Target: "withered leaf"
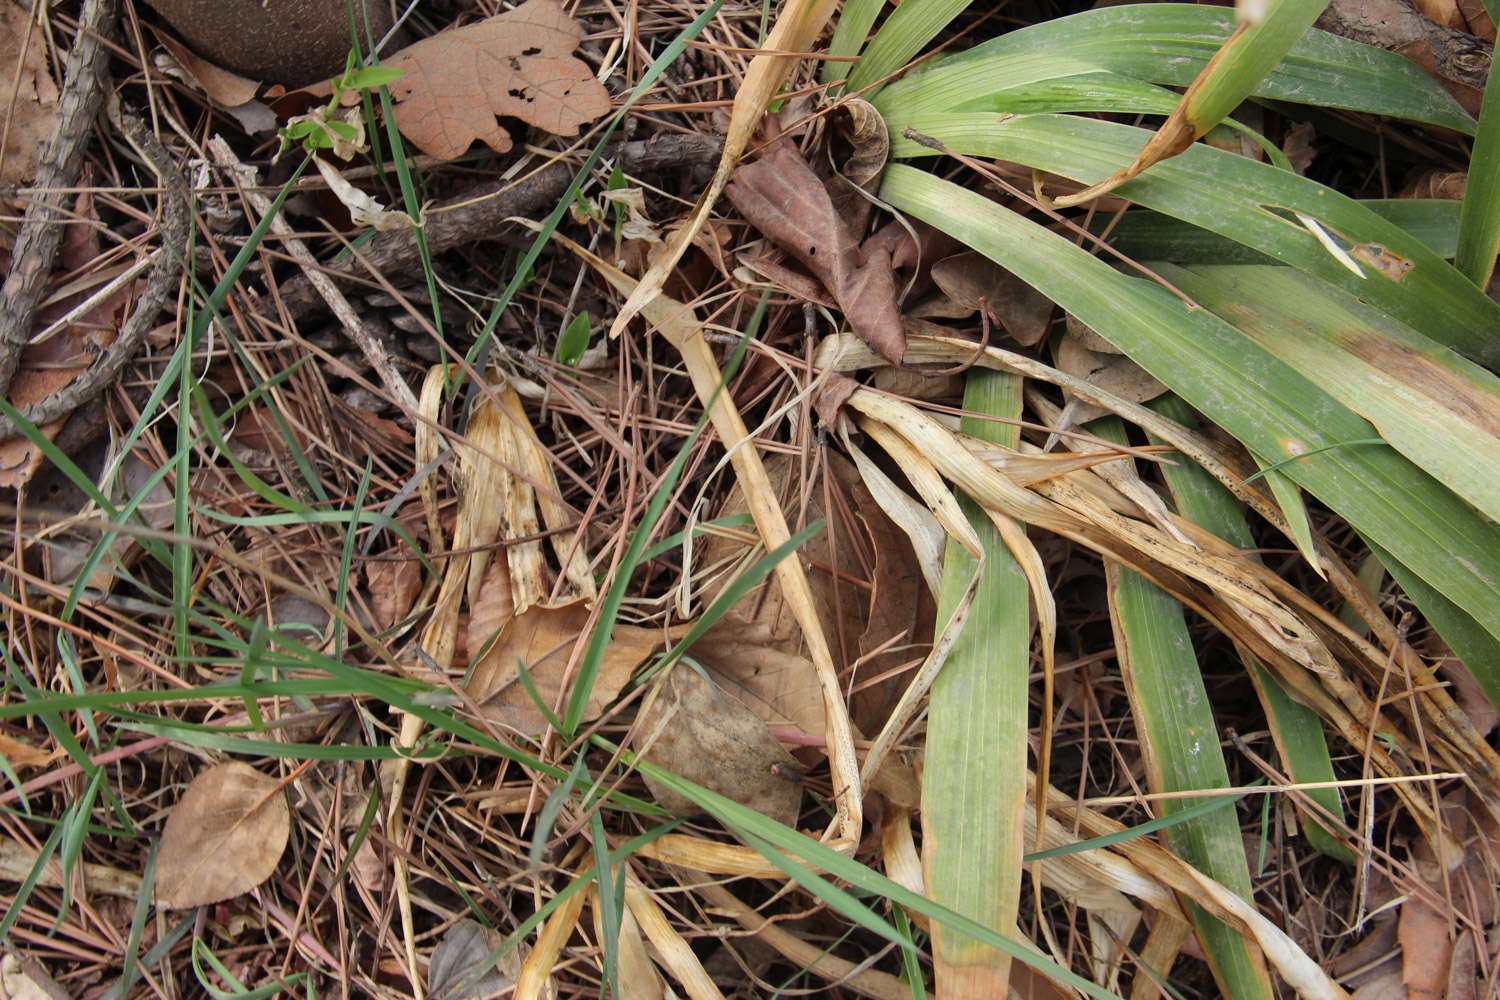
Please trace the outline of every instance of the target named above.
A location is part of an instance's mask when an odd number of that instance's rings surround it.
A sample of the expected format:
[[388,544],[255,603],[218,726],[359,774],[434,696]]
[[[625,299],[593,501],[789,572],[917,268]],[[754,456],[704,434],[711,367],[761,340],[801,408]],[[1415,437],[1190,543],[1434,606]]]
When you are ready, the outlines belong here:
[[947,257],[933,264],[931,274],[934,282],[954,304],[971,312],[983,307],[991,319],[999,324],[1010,337],[1024,346],[1033,346],[1046,335],[1054,307],[1051,301],[1030,286],[977,252],[969,251]]
[[186,76],[190,84],[196,84],[213,102],[226,107],[237,107],[254,99],[260,87],[259,83],[222,68],[207,60],[200,57],[176,39],[163,32],[158,32],[158,39],[166,51]]
[[[1101,353],[1088,348],[1072,328],[1058,346],[1055,359],[1056,366],[1068,374],[1091,383],[1132,402],[1141,403],[1155,398],[1166,391],[1166,387],[1127,356],[1117,353]],[[1082,424],[1110,412],[1105,408],[1070,397],[1065,424],[1071,426]]]
[[[638,718],[638,732],[645,758],[678,775],[791,827],[796,823],[801,800],[800,766],[770,733],[766,724],[725,689],[716,689],[696,671],[680,664],[673,670],[657,696]],[[695,815],[701,811],[690,799],[646,777],[645,781],[659,804],[676,815]]]
[[575,136],[581,125],[605,114],[611,106],[608,93],[583,62],[571,56],[581,37],[581,27],[553,0],[529,0],[517,8],[476,23],[427,38],[397,53],[387,64],[404,72],[390,87],[396,123],[402,133],[427,154],[446,161],[462,154],[474,140],[481,140],[499,153],[512,147],[510,134],[496,119],[511,115],[556,135]]
[[[894,532],[852,463],[830,452],[824,467],[833,494],[845,501],[830,515],[828,529],[804,545],[802,555],[810,564],[809,580],[817,612],[828,637],[844,637],[834,655],[844,665],[853,665],[862,652],[884,644],[904,631],[910,643],[920,632],[914,623],[928,597],[918,572],[899,578],[881,575],[875,545],[888,546],[895,565],[915,566],[915,559],[905,534]],[[799,629],[773,576],[736,605],[690,649],[691,654],[722,673],[746,707],[770,725],[798,730],[816,739],[824,735],[823,695]],[[800,466],[794,456],[774,455],[765,464],[773,484],[786,484],[783,509],[802,508]],[[754,555],[743,541],[718,535],[707,539],[698,552],[700,572]],[[876,676],[919,653],[908,647],[875,656],[858,664],[859,679]],[[873,691],[856,699],[859,707],[872,710],[856,724],[878,723],[878,705],[885,703],[888,693]],[[824,490],[819,482],[808,491],[804,514],[809,519],[825,517]],[[718,515],[732,515],[748,509],[742,490],[737,486],[727,497]],[[903,609],[912,620],[898,623],[895,608]]]
[[243,894],[263,882],[274,870],[288,841],[290,822],[288,806],[276,780],[241,762],[226,762],[200,773],[170,812],[163,832],[155,889],[158,904],[173,910],[216,902]]
[[521,953],[513,948],[493,966],[485,967],[490,953],[501,945],[504,937],[472,920],[462,919],[450,927],[432,953],[428,971],[429,991],[434,1000],[481,1000],[498,995],[509,989],[520,971]]
[[[541,698],[551,708],[558,704],[567,663],[577,640],[589,622],[589,607],[583,600],[560,606],[535,605],[504,623],[497,638],[474,667],[467,690],[488,717],[524,735],[539,735],[546,730],[546,719],[523,685],[517,663],[524,664]],[[603,661],[590,693],[584,719],[596,717],[618,695],[636,667],[664,641],[662,631],[617,624],[605,649]],[[467,647],[476,656],[494,636],[493,630],[476,634],[472,625]]]
[[422,564],[414,558],[402,559],[371,560],[365,563],[365,572],[369,590],[371,608],[376,629],[382,631],[392,628],[409,613],[422,587]]
[[899,364],[905,352],[905,338],[895,294],[896,285],[888,249],[872,245],[868,253],[861,250],[857,236],[846,223],[823,184],[792,144],[780,142],[758,160],[737,168],[725,193],[738,210],[759,230],[806,266],[835,297],[854,331],[892,363]]
[[7,951],[0,958],[0,1000],[69,1000],[70,995],[46,970],[36,959]]
[[3,165],[0,171],[0,186],[19,187],[32,180],[39,161],[41,145],[51,136],[55,120],[59,91],[47,68],[46,30],[31,22],[27,8],[9,0],[0,0],[0,83],[6,94],[14,95],[7,120]]

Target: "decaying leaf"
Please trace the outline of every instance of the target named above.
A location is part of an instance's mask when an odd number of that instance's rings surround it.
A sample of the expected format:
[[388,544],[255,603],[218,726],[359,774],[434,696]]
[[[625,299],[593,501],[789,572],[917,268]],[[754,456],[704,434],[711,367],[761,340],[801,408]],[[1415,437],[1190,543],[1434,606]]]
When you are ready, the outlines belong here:
[[1025,347],[1033,346],[1046,335],[1054,308],[1053,303],[1030,286],[977,252],[969,251],[947,257],[933,264],[931,278],[951,301],[968,315],[983,307],[991,318],[1013,339]]
[[261,87],[258,82],[224,69],[201,57],[177,40],[164,32],[158,32],[158,39],[187,82],[199,88],[214,102],[227,108],[234,108],[252,101]]
[[[1093,340],[1074,330],[1071,323],[1069,331],[1058,346],[1055,361],[1056,367],[1070,375],[1094,384],[1131,402],[1140,403],[1156,398],[1166,391],[1166,387],[1125,355],[1116,352],[1102,353],[1088,345],[1099,342],[1095,334]],[[1082,424],[1110,412],[1104,408],[1070,396],[1059,430]]]
[[20,956],[8,950],[0,959],[0,1000],[69,1000],[70,994],[48,974],[39,962],[32,958]]
[[414,558],[404,559],[371,560],[364,564],[375,628],[380,631],[390,629],[409,613],[421,588],[422,580],[422,564]]
[[611,108],[608,93],[583,62],[571,56],[581,37],[581,27],[553,0],[530,0],[513,10],[423,40],[397,53],[387,65],[404,72],[389,88],[399,131],[427,154],[446,160],[460,155],[477,139],[501,153],[512,147],[511,135],[496,119],[512,115],[555,135],[576,136],[580,126],[605,114]]
[[[861,682],[922,654],[906,645],[932,630],[919,624],[933,613],[907,536],[884,530],[890,522],[848,460],[829,452],[825,468],[832,478],[829,491],[847,505],[827,516],[822,483],[815,483],[806,499],[805,516],[809,521],[828,516],[829,528],[805,544],[800,554],[807,563],[814,602],[826,634],[839,645],[834,654],[843,666],[858,664],[856,672],[858,725],[878,728],[890,701],[889,685],[901,683],[898,677],[865,689]],[[718,680],[733,689],[746,708],[770,725],[804,734],[816,742],[823,736],[824,720],[821,695],[812,663],[805,656],[801,634],[773,576],[758,589],[737,603],[693,646],[690,654],[708,664]],[[713,536],[701,546],[696,563],[699,571],[727,574],[729,564],[762,554],[733,537]],[[785,490],[783,509],[802,509],[800,463],[794,456],[776,455],[766,460],[767,475]],[[738,486],[726,498],[718,516],[744,513],[747,504]],[[911,571],[900,576],[883,574],[876,546],[887,546],[889,559]],[[714,585],[704,597],[711,600],[719,585]],[[880,647],[886,651],[860,659]]]
[[755,162],[736,168],[725,195],[758,230],[805,265],[836,299],[854,331],[892,363],[899,364],[906,350],[896,297],[896,283],[889,250],[883,246],[860,247],[858,234],[850,229],[822,183],[793,145],[783,140]]
[[[471,608],[479,599],[479,589],[490,561],[488,547],[501,538],[508,542],[500,556],[508,563],[508,584],[516,611],[524,612],[536,603],[565,603],[577,598],[592,600],[597,591],[584,546],[575,543],[576,530],[566,530],[575,520],[574,512],[561,502],[552,457],[537,437],[514,386],[506,376],[493,368],[488,374],[490,390],[473,409],[467,428],[467,443],[458,447],[465,490],[455,546],[477,549],[471,558],[467,588]],[[554,598],[553,574],[546,564],[545,547],[551,547],[561,569],[561,593]]]
[[[870,195],[875,191],[889,155],[889,135],[883,118],[871,103],[858,98],[849,98],[836,105],[833,115],[839,131],[851,146],[851,153],[828,182],[828,192],[836,211],[850,232],[861,233],[866,227],[874,202]],[[866,246],[866,253],[872,252],[872,248]]]
[[[671,673],[654,700],[641,713],[636,724],[645,759],[788,826],[796,825],[802,794],[800,765],[770,733],[765,723],[726,690],[715,688],[696,671],[680,663]],[[695,815],[701,811],[691,800],[647,777],[646,781],[659,805],[678,815]]]
[[[588,624],[590,609],[585,601],[554,607],[536,605],[506,620],[496,637],[487,616],[476,631],[472,618],[467,647],[471,656],[478,656],[493,637],[494,641],[475,664],[467,690],[489,718],[524,735],[540,735],[547,726],[546,718],[524,687],[517,664],[524,665],[543,701],[553,710],[558,706],[568,661],[580,636]],[[665,636],[661,631],[618,624],[613,631],[584,713],[584,719],[597,717],[618,695],[637,665],[661,645]]]
[[170,812],[162,836],[155,889],[158,905],[170,909],[180,909],[221,901],[249,891],[270,876],[284,851],[290,831],[289,810],[277,780],[242,762],[226,762],[200,773]]
[[27,8],[10,0],[0,3],[0,87],[7,96],[14,94],[16,99],[9,105],[3,160],[0,164],[0,187],[20,187],[31,181],[38,164],[41,146],[53,132],[59,93],[47,67],[45,30],[30,19]]
[[501,945],[504,936],[469,919],[462,919],[450,927],[432,953],[428,971],[429,993],[433,1000],[486,1000],[510,989],[520,971],[522,959],[521,950],[513,948],[491,966],[488,962],[489,955]]
[[49,752],[0,732],[0,756],[13,768],[31,768],[44,767],[64,753],[61,749]]

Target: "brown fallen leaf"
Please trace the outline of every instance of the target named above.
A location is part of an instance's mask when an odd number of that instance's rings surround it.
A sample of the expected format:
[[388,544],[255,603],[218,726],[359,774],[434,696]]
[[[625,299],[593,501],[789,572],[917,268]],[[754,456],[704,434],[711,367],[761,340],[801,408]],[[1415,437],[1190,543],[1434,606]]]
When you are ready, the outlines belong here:
[[157,38],[176,65],[188,79],[189,83],[197,86],[214,102],[227,108],[237,107],[254,99],[260,87],[260,83],[222,68],[199,56],[181,42],[164,32],[157,32]]
[[9,0],[0,3],[0,87],[5,95],[14,95],[7,118],[3,154],[0,158],[0,187],[22,187],[34,177],[42,145],[53,131],[59,94],[57,87],[47,68],[46,31],[32,20],[26,7]]
[[0,959],[0,1000],[69,1000],[70,995],[45,969],[36,959],[7,951]]
[[249,891],[270,876],[284,851],[290,831],[289,810],[278,781],[241,762],[225,762],[200,773],[169,814],[163,833],[157,868],[155,891],[158,904],[167,909],[181,909],[221,901]]
[[65,752],[60,749],[50,752],[38,748],[0,732],[0,756],[11,766],[17,768],[36,768],[46,766]]
[[1046,335],[1054,309],[1053,303],[1030,286],[977,252],[970,251],[949,256],[933,264],[931,278],[952,302],[970,314],[983,306],[989,316],[1013,339],[1025,347],[1033,346]]
[[[588,623],[590,612],[587,602],[577,601],[557,607],[535,605],[505,621],[497,637],[488,615],[482,617],[477,609],[471,618],[467,646],[471,656],[478,656],[493,637],[494,641],[475,665],[467,689],[489,719],[527,736],[538,736],[546,730],[547,719],[532,699],[521,680],[517,662],[524,664],[541,698],[549,709],[558,710],[568,660]],[[636,667],[663,643],[665,635],[656,630],[618,624],[613,631],[584,713],[585,720],[597,717],[618,695]]]
[[876,190],[889,154],[889,135],[883,118],[870,102],[851,97],[835,106],[833,119],[840,135],[848,142],[851,153],[830,179],[827,188],[835,209],[851,233],[863,233],[875,202],[870,196]]
[[[876,676],[926,651],[903,646],[924,634],[919,623],[933,614],[920,574],[887,574],[877,547],[885,546],[892,566],[916,567],[909,540],[903,532],[884,530],[889,521],[848,459],[830,452],[824,473],[833,477],[830,492],[847,504],[828,518],[829,527],[806,544],[799,554],[807,562],[815,607],[843,668],[858,662],[857,681]],[[733,606],[689,651],[722,673],[721,680],[733,688],[744,705],[770,725],[820,740],[825,732],[822,700],[813,665],[806,657],[801,634],[773,576],[757,590]],[[713,535],[700,548],[696,562],[699,573],[759,555],[737,538]],[[856,699],[857,725],[878,730],[889,707],[890,687],[900,688],[901,678],[890,678],[867,689]],[[800,462],[794,456],[776,455],[765,462],[772,483],[784,486],[783,508],[802,509]],[[825,517],[823,484],[817,482],[806,497],[805,516],[809,521]],[[726,497],[718,516],[744,513],[747,504],[738,486]],[[891,643],[904,647],[861,659],[861,655]],[[711,587],[704,600],[714,599]]]
[[1463,16],[1467,26],[1466,31],[1484,41],[1494,44],[1497,38],[1496,26],[1484,5],[1483,0],[1459,0],[1458,7]]
[[399,52],[386,64],[404,74],[390,86],[396,123],[402,133],[425,153],[446,161],[462,154],[477,139],[501,153],[512,147],[511,135],[496,119],[511,115],[558,136],[576,136],[581,125],[605,114],[610,108],[609,94],[584,63],[570,55],[582,37],[581,27],[553,0],[529,0],[513,10],[421,41]]
[[860,247],[857,233],[850,229],[824,185],[791,143],[778,141],[760,160],[736,168],[725,194],[750,223],[807,267],[835,297],[854,331],[893,364],[899,364],[905,352],[905,335],[901,326],[891,254],[885,244]]
[[422,564],[414,558],[394,560],[366,561],[365,570],[375,628],[380,631],[390,629],[410,612],[422,585]]
[[465,1000],[497,996],[511,987],[520,972],[523,954],[520,949],[512,949],[494,965],[488,965],[488,955],[502,944],[504,936],[468,919],[462,919],[450,927],[433,951],[428,965],[428,990],[433,1000]]
[[[712,687],[697,671],[679,663],[637,720],[638,739],[645,759],[788,826],[796,825],[802,794],[800,765],[769,732],[766,724],[725,689]],[[645,780],[659,805],[677,815],[692,816],[701,812],[695,802],[646,776]]]
[[[1135,403],[1147,402],[1166,392],[1166,387],[1128,357],[1117,352],[1103,353],[1089,348],[1070,324],[1069,332],[1058,345],[1055,360],[1056,367],[1068,374],[1087,381]],[[1085,423],[1109,412],[1104,408],[1070,396],[1058,429],[1062,430]]]

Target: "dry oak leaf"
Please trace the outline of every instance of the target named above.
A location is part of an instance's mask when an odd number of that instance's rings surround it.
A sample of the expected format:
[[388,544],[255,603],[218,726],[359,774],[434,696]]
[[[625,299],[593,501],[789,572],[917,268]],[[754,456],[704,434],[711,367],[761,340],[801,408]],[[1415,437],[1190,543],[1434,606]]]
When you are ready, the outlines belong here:
[[397,127],[425,153],[446,161],[460,156],[477,138],[499,153],[511,149],[511,136],[496,119],[512,115],[555,135],[576,136],[581,125],[605,114],[610,108],[610,96],[584,63],[570,55],[582,37],[581,27],[553,0],[530,0],[512,11],[422,40],[396,54],[387,65],[404,72],[390,87]]
[[226,762],[200,773],[168,815],[159,855],[155,890],[158,904],[173,910],[221,901],[249,891],[270,876],[284,851],[290,831],[289,810],[278,781],[241,762]]

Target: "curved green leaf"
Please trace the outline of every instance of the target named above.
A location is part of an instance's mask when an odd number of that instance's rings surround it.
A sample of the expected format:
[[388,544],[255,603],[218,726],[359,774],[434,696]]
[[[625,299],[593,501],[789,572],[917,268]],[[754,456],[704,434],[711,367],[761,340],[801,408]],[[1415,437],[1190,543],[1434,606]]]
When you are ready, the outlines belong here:
[[[1274,356],[1204,309],[1193,309],[1159,285],[1122,274],[1064,238],[968,190],[904,165],[889,167],[880,195],[889,203],[968,244],[1062,305],[1252,450],[1274,460],[1373,435],[1371,426]],[[1492,635],[1500,636],[1500,528],[1392,448],[1366,446],[1333,449],[1285,466],[1287,474],[1475,618]]]
[[[981,110],[988,96],[1037,80],[1104,71],[1168,86],[1187,86],[1229,37],[1234,27],[1234,14],[1222,8],[1164,3],[1101,8],[1010,32],[888,86],[874,100],[883,113],[898,109],[911,113],[950,110]],[[1409,62],[1391,53],[1315,30],[1304,36],[1252,93],[1259,97],[1408,118],[1473,134],[1477,124],[1442,88]]]
[[[1212,231],[1315,276],[1367,302],[1436,341],[1487,364],[1500,363],[1500,307],[1416,237],[1357,202],[1307,178],[1199,143],[1118,188],[1116,195]],[[1091,119],[1057,115],[1022,116],[998,123],[986,114],[906,114],[889,115],[892,157],[934,155],[934,150],[899,135],[905,124],[961,153],[1012,160],[1092,185],[1131,161],[1145,139],[1144,130]],[[1317,220],[1338,243],[1364,263],[1364,278],[1355,276],[1294,216],[1298,212]]]

